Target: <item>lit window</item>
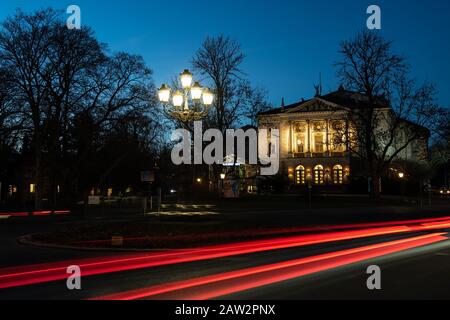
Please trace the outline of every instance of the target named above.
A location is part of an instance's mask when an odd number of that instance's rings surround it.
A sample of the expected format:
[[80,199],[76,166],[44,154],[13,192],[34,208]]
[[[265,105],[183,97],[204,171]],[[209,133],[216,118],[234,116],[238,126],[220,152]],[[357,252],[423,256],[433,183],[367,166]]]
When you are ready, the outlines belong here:
[[336,184],[343,184],[343,168],[341,165],[337,165],[333,167],[333,183]]
[[317,165],[314,169],[314,183],[320,185],[320,184],[324,184],[324,169],[322,165]]
[[35,193],[36,191],[36,185],[34,184],[30,184],[30,188],[29,189],[30,193]]
[[318,153],[323,153],[324,151],[324,137],[323,133],[319,133],[314,135],[315,147],[315,152]]
[[304,153],[305,151],[305,135],[303,134],[297,134],[296,141],[296,152],[299,153]]
[[17,186],[13,185],[9,185],[8,188],[8,196],[11,197],[13,196],[13,194],[17,193]]
[[295,182],[297,185],[304,184],[305,184],[305,168],[301,165],[297,167],[295,171]]
[[112,188],[108,188],[107,192],[107,196],[110,197],[111,197],[113,193],[113,189]]

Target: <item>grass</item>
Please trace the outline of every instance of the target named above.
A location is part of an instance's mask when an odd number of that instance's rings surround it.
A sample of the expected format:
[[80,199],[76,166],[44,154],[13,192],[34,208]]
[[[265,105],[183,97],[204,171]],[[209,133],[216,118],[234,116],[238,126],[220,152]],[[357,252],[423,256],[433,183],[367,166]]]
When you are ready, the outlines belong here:
[[[34,239],[41,242],[83,247],[93,247],[108,248],[113,246],[111,241],[113,237],[123,237],[123,247],[127,248],[148,249],[171,248],[186,248],[220,243],[273,237],[284,234],[293,228],[359,222],[367,222],[394,219],[399,219],[399,215],[389,210],[378,210],[379,206],[403,208],[407,207],[403,199],[395,198],[384,199],[380,202],[366,197],[358,197],[340,196],[315,198],[313,202],[313,211],[303,210],[308,207],[303,198],[296,196],[258,196],[246,198],[216,201],[214,210],[208,206],[207,210],[217,211],[222,214],[207,216],[163,216],[159,218],[154,216],[137,218],[133,220],[109,221],[86,221],[66,224],[59,232],[35,235]],[[409,218],[427,216],[423,211],[412,206],[403,211],[402,217]],[[347,208],[369,208],[374,208],[374,213],[369,214],[369,210],[347,210]],[[299,209],[287,214],[280,213],[284,210],[288,210]],[[326,208],[339,208],[334,210]]]
[[143,248],[147,249],[168,248],[186,248],[203,245],[245,240],[258,239],[266,237],[271,228],[262,226],[258,227],[253,227],[247,224],[238,225],[231,223],[218,221],[204,222],[199,223],[185,222],[143,221],[131,221],[129,222],[91,223],[81,226],[69,226],[59,232],[33,235],[33,239],[37,241],[52,244],[66,245],[78,247],[94,247],[109,248],[114,247],[111,241],[113,237],[124,237],[123,247],[130,248]]

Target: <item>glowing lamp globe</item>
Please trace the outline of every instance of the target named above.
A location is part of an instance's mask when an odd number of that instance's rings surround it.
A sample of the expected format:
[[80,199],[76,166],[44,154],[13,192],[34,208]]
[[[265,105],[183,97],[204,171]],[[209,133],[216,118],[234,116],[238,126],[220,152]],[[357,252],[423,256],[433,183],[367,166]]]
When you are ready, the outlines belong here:
[[159,98],[160,102],[164,103],[168,103],[170,99],[170,87],[169,87],[165,84],[163,84],[159,90],[158,93]]
[[203,89],[200,84],[199,82],[195,82],[193,86],[191,88],[191,95],[192,99],[197,101],[201,99],[202,95]]
[[205,88],[203,92],[203,103],[207,106],[213,105],[212,104],[214,100],[214,96],[212,92],[207,88]]
[[183,88],[186,89],[190,88],[192,84],[193,76],[186,68],[183,73],[181,73],[180,77],[181,83]]
[[173,96],[173,105],[176,107],[181,107],[183,104],[184,100],[183,95],[180,91],[176,91],[174,95]]

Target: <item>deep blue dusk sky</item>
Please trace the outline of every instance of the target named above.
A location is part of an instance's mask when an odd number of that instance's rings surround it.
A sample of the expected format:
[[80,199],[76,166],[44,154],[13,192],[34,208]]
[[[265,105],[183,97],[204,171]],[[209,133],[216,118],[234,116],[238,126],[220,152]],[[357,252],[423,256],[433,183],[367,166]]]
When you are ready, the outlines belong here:
[[366,10],[369,5],[376,4],[382,8],[382,34],[393,42],[396,51],[409,57],[415,77],[419,80],[436,82],[439,90],[439,102],[444,106],[450,106],[450,0],[414,1],[401,0],[389,1],[344,0],[340,1],[264,0],[191,1],[107,0],[1,0],[0,5],[0,20],[13,13],[17,7],[29,12],[37,8],[50,7],[65,10],[69,4],[80,5],[82,12],[82,24],[91,26],[100,40],[108,44],[112,51],[122,50],[144,56],[146,62],[154,71],[155,83],[167,82],[189,65],[192,56],[207,35],[225,34],[234,38],[240,42],[247,57],[243,68],[254,85],[265,87],[269,92],[269,101],[278,105],[284,96],[287,103],[295,102],[303,97],[307,98],[314,94],[313,84],[318,82],[319,72],[322,72],[324,92],[338,88],[333,62],[338,59],[337,52],[339,41],[352,37],[366,26]]

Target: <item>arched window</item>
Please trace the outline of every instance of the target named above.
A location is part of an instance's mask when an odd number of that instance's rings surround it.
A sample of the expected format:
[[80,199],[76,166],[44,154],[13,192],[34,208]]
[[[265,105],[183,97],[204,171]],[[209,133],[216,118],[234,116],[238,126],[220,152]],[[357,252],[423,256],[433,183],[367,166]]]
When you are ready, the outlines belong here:
[[343,167],[340,165],[335,165],[333,168],[333,183],[336,184],[343,184]]
[[300,185],[306,184],[305,183],[305,169],[302,165],[298,165],[300,166],[296,167],[295,174],[295,184]]
[[314,169],[314,183],[320,185],[320,184],[324,184],[324,169],[322,165],[317,165]]

